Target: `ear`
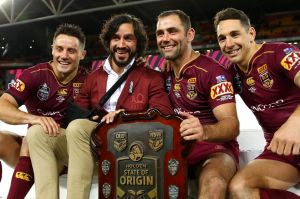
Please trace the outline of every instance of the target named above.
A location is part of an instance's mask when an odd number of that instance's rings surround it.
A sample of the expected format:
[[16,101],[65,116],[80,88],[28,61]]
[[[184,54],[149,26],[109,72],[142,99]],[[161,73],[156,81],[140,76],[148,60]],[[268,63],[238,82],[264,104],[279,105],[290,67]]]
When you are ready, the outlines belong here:
[[192,28],[190,28],[187,32],[187,38],[189,42],[192,42],[195,36],[195,30]]
[[81,55],[81,59],[80,57],[81,60],[85,58],[87,51],[86,50],[82,50]]
[[248,32],[250,36],[250,42],[254,42],[256,35],[256,31],[254,27],[250,27]]
[[53,50],[54,52],[53,47],[53,43],[51,46],[51,52],[53,56]]

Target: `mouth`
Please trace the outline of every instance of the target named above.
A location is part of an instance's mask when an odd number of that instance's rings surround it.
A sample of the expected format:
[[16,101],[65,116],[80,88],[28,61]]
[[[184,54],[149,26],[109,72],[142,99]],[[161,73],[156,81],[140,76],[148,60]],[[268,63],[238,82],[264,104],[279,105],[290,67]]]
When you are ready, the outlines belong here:
[[225,53],[231,57],[235,57],[236,56],[240,53],[241,49],[242,48],[236,48],[234,49],[225,51]]
[[170,51],[174,48],[175,48],[176,45],[174,44],[171,45],[171,44],[167,45],[161,45],[161,49],[165,51]]
[[65,66],[70,65],[70,62],[64,61],[62,60],[58,60],[58,63],[61,65]]

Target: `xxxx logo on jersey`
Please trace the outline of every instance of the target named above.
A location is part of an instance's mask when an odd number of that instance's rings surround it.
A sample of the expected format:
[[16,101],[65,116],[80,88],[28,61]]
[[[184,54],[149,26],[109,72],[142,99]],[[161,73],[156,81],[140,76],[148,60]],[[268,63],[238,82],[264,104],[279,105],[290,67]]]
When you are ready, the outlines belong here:
[[234,93],[232,84],[230,83],[232,82],[223,81],[225,82],[221,82],[211,87],[211,91],[210,94],[212,99],[214,99],[220,96],[228,94],[232,94]]
[[295,64],[299,62],[300,58],[300,52],[297,52],[293,51],[291,52],[284,57],[281,61],[281,64],[285,69],[290,71]]

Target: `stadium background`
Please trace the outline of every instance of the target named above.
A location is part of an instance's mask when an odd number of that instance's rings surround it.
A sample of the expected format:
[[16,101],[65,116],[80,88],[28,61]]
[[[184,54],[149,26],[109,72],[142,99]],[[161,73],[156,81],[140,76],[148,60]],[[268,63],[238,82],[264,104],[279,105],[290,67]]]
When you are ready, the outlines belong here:
[[145,24],[150,40],[147,52],[147,59],[150,63],[152,67],[158,67],[164,62],[158,54],[155,39],[155,30],[156,16],[162,11],[169,9],[181,9],[191,16],[192,25],[196,30],[196,37],[193,43],[194,48],[203,53],[213,53],[213,51],[218,49],[215,33],[212,24],[212,19],[215,13],[220,10],[227,7],[235,7],[243,10],[250,16],[251,20],[257,31],[257,40],[262,41],[283,41],[294,44],[299,47],[300,37],[300,6],[299,1],[293,0],[228,0],[224,1],[218,0],[201,1],[197,0],[0,0],[0,89],[5,90],[14,77],[19,74],[23,69],[40,62],[51,60],[50,47],[54,31],[58,24],[65,22],[74,23],[80,25],[83,29],[87,36],[87,43],[86,47],[88,54],[82,65],[95,68],[100,62],[95,62],[95,60],[101,60],[108,55],[98,41],[98,35],[104,20],[108,19],[112,14],[127,12],[133,14],[142,19]]
[[[191,16],[192,24],[197,33],[193,47],[203,53],[210,53],[216,55],[218,49],[212,24],[212,18],[217,11],[227,7],[234,7],[244,10],[249,16],[258,33],[257,40],[261,41],[284,41],[299,46],[300,38],[300,0],[0,0],[0,91],[6,89],[9,82],[25,68],[29,67],[39,62],[51,60],[50,47],[54,31],[57,25],[64,22],[75,23],[82,27],[87,36],[87,46],[88,56],[82,64],[90,69],[96,68],[107,55],[98,41],[98,34],[104,21],[112,14],[127,12],[140,17],[146,25],[150,40],[150,45],[146,55],[152,67],[159,67],[163,62],[156,49],[155,34],[156,16],[162,11],[170,9],[181,9]],[[237,95],[237,106],[240,123],[240,134],[238,138],[241,150],[240,159],[242,165],[252,159],[261,152],[265,144],[261,129],[252,113]],[[13,170],[3,163],[3,177],[0,186],[0,198],[6,198]],[[8,130],[25,136],[27,125],[8,125],[0,121],[0,130]],[[65,199],[66,191],[66,177],[62,177],[60,186],[61,197]],[[97,179],[93,184],[91,198],[95,198],[97,194]],[[34,186],[25,199],[35,199]],[[300,189],[293,188],[291,190],[300,195]]]

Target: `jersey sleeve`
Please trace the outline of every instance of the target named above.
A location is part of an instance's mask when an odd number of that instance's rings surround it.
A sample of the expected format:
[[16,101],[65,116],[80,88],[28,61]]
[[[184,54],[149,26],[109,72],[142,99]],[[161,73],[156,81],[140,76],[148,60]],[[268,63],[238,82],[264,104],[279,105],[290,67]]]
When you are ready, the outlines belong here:
[[215,63],[211,65],[212,69],[211,71],[210,69],[210,73],[208,76],[208,92],[207,92],[210,105],[211,105],[212,109],[222,104],[235,102],[235,99],[233,85],[233,78],[229,71],[224,69],[223,67],[216,63]]
[[24,70],[20,76],[11,84],[7,91],[10,94],[14,97],[20,106],[31,96],[34,91],[36,91],[36,80],[32,75],[29,69],[25,70]]
[[292,45],[284,43],[282,43],[278,48],[276,52],[276,59],[275,59],[279,66],[281,70],[285,71],[284,72],[288,77],[290,79],[293,81],[295,76],[300,70],[300,49]]

